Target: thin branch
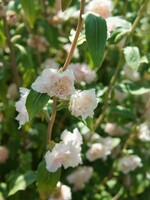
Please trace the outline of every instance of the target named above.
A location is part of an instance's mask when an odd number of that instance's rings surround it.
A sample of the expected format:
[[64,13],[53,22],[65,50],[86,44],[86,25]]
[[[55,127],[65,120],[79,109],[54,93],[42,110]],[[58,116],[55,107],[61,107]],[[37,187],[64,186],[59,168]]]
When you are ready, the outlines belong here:
[[46,140],[47,145],[48,145],[51,139],[51,135],[54,122],[56,117],[57,109],[57,98],[55,97],[53,97],[53,111],[48,125],[47,136],[47,142]]
[[83,18],[82,20],[82,15],[84,11],[85,4],[85,0],[81,0],[80,12],[79,16],[78,23],[75,36],[69,53],[67,56],[66,60],[62,69],[63,69],[64,72],[67,68],[70,62],[72,57],[77,43],[81,28],[82,28]]
[[[105,115],[108,105],[111,92],[111,90],[116,80],[122,66],[123,60],[123,53],[121,50],[119,54],[119,59],[118,64],[115,71],[113,76],[112,77],[108,88],[106,94],[104,102],[105,102],[103,108],[102,112],[97,119],[95,123],[94,130],[96,130],[103,120],[105,116]],[[148,0],[146,0],[143,5],[142,5],[140,10],[132,26],[131,30],[128,35],[123,46],[126,46],[128,42],[129,39],[134,31],[142,16],[145,11],[146,5],[147,7]]]

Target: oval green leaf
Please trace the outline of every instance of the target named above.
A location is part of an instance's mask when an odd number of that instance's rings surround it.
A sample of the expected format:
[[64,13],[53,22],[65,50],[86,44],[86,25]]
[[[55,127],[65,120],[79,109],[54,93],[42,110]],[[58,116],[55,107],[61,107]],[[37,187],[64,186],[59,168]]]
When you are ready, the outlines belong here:
[[30,121],[36,114],[37,114],[41,111],[50,98],[47,94],[43,93],[39,93],[31,89],[31,91],[29,93],[28,98],[27,96],[26,106],[29,116]]
[[58,181],[59,181],[61,173],[61,169],[60,169],[57,171],[53,173],[50,173],[46,168],[46,164],[44,160],[39,164],[37,172],[37,174],[38,189],[41,199],[48,199],[48,198],[50,195],[54,190],[56,186]]
[[61,5],[62,11],[64,11],[68,8],[72,1],[73,0],[61,0]]
[[88,14],[86,18],[85,19],[85,32],[87,45],[91,56],[95,67],[100,67],[102,63],[103,59],[103,57],[105,49],[106,42],[107,36],[107,29],[106,22],[102,17],[92,14]]

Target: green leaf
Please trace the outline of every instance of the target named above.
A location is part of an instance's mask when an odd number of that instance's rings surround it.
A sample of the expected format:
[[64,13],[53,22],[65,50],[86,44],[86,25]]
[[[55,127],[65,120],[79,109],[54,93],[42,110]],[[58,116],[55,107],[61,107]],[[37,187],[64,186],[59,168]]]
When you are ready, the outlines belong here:
[[39,113],[48,101],[50,97],[47,94],[43,93],[39,93],[31,89],[31,90],[27,98],[26,105],[29,116],[30,121],[35,115]]
[[72,1],[73,0],[61,0],[61,5],[62,11],[64,11],[68,8]]
[[140,56],[139,49],[137,47],[133,47],[127,46],[129,47],[124,48],[124,51],[125,59],[127,63],[132,69],[137,71],[140,65]]
[[12,177],[11,181],[10,182],[9,188],[10,188],[8,195],[9,196],[13,195],[17,192],[21,190],[24,190],[30,185],[36,181],[36,173],[32,171],[29,171],[23,175],[19,175],[19,174]]
[[54,190],[56,186],[58,181],[59,181],[61,173],[61,169],[60,169],[57,171],[53,173],[51,173],[46,169],[46,165],[45,161],[43,161],[39,164],[37,174],[38,188],[39,194],[40,192],[41,199],[47,199]]
[[32,29],[34,27],[34,23],[36,18],[35,13],[35,7],[34,0],[27,0],[29,1],[25,0],[21,0],[22,7],[24,11],[30,26]]
[[86,18],[85,19],[85,32],[87,45],[93,61],[95,66],[96,67],[100,67],[102,63],[103,59],[104,52],[106,43],[107,35],[107,29],[106,22],[102,17],[91,14],[88,14]]

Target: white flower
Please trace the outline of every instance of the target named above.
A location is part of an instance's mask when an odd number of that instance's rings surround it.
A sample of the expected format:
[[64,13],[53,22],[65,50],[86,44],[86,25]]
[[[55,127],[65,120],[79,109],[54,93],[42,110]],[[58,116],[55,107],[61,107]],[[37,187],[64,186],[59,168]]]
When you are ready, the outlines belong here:
[[124,71],[127,78],[133,81],[139,81],[140,79],[140,73],[139,72],[134,70],[129,67],[130,66],[125,65],[124,67]]
[[81,146],[83,142],[83,140],[81,134],[76,127],[73,131],[73,133],[70,132],[66,130],[63,131],[61,135],[61,141],[62,139],[64,143],[67,144],[68,142],[72,142],[77,148]]
[[150,123],[144,123],[140,125],[139,134],[139,139],[142,141],[146,141],[150,142]]
[[66,130],[62,133],[61,137],[62,141],[61,142],[56,144],[52,151],[47,151],[47,153],[45,155],[46,167],[49,172],[53,172],[57,171],[62,165],[66,170],[66,168],[71,167],[75,167],[81,163],[82,163],[81,154],[81,144],[83,143],[82,140],[81,134],[79,133],[78,129],[74,129],[73,133],[69,132]]
[[20,112],[19,113],[15,119],[19,121],[19,129],[20,129],[22,125],[23,125],[30,120],[29,119],[28,113],[26,107],[26,100],[30,90],[29,90],[25,88],[20,88],[21,97],[19,101],[17,103],[16,101],[15,108],[16,106],[16,111]]
[[69,187],[66,185],[64,185],[59,182],[57,184],[57,188],[56,189],[52,195],[49,199],[50,200],[71,200],[72,198],[71,190],[70,187]]
[[87,7],[87,11],[92,12],[98,14],[104,18],[106,18],[112,15],[111,14],[111,13],[113,9],[113,4],[111,0],[94,0],[90,2]]
[[77,148],[71,143],[73,142],[70,142],[66,144],[62,143],[56,144],[52,151],[48,151],[45,156],[46,166],[47,170],[50,172],[54,172],[58,170],[58,168],[59,168],[63,165],[65,169],[69,167],[75,167],[81,163],[82,162],[81,157],[81,155]]
[[41,76],[38,77],[32,85],[32,89],[33,89],[38,92],[42,93],[46,93],[50,96],[55,96],[61,99],[67,99],[69,95],[70,95],[75,91],[74,84],[74,79],[75,79],[72,71],[71,70],[67,70],[61,73],[54,69],[46,69],[42,72]]
[[125,157],[124,157],[120,159],[118,164],[119,168],[119,170],[123,172],[125,174],[129,173],[130,171],[134,171],[137,167],[141,167],[142,166],[141,159],[141,158],[136,155],[130,155]]
[[78,91],[74,92],[76,93],[72,95],[70,100],[69,109],[71,112],[71,114],[77,117],[81,116],[84,120],[85,119],[89,116],[89,117],[93,117],[94,113],[93,109],[94,110],[97,106],[97,104],[98,104],[96,99],[95,90],[93,89],[89,89],[91,90]]
[[87,183],[90,179],[92,176],[93,172],[93,168],[92,167],[82,166],[84,167],[79,167],[72,173],[67,177],[67,181],[72,184],[74,185],[73,189],[76,190],[82,189],[84,187],[85,183]]
[[112,143],[113,145],[113,139],[110,137],[106,137],[104,138],[99,136],[99,139],[98,137],[96,143],[90,145],[90,147],[88,151],[86,152],[86,156],[89,161],[94,161],[98,159],[101,159],[106,160],[108,155],[112,154],[111,153],[111,151],[113,148]]
[[86,83],[90,83],[95,80],[96,75],[95,71],[91,70],[89,66],[86,64],[75,63],[74,65],[73,63],[69,65],[69,68],[72,69],[75,76],[75,81],[78,83],[82,83],[80,82],[85,81]]
[[47,58],[49,59],[46,59],[44,63],[42,65],[44,69],[48,68],[52,68],[58,70],[59,68],[59,64],[54,60],[56,59]]
[[120,136],[124,134],[125,134],[125,130],[121,127],[119,126],[115,123],[106,123],[105,128],[105,132],[112,136]]

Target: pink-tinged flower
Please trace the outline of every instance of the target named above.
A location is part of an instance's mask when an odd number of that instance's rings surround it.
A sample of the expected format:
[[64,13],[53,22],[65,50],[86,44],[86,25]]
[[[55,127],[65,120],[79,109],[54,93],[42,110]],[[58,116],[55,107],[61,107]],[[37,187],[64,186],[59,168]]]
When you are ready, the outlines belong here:
[[59,69],[59,65],[55,60],[55,59],[48,58],[48,60],[47,58],[43,64],[42,63],[42,68],[47,69],[45,68],[50,68],[58,70]]
[[30,91],[29,89],[24,88],[20,88],[21,97],[19,101],[17,103],[16,101],[15,108],[16,106],[16,111],[20,112],[19,113],[16,118],[17,121],[18,119],[19,123],[19,129],[20,129],[22,125],[23,125],[30,120],[29,119],[28,113],[26,107],[26,100],[28,95]]
[[[69,54],[69,53],[71,49],[71,43],[67,43],[69,44],[65,44],[63,47],[65,51]],[[75,48],[75,50],[73,54],[73,58],[74,56],[75,58],[79,56],[79,52],[77,48]]]
[[71,114],[77,117],[81,116],[84,120],[85,119],[89,116],[89,117],[93,117],[94,113],[94,111],[93,111],[97,106],[98,105],[95,93],[95,89],[89,89],[91,90],[77,91],[72,95],[70,100],[69,109],[71,112]]
[[[104,137],[98,136],[100,137],[97,137],[96,143],[90,144],[90,147],[86,154],[87,159],[90,161],[94,161],[98,159],[101,159],[106,160],[108,155],[110,155],[113,148],[114,148],[113,145],[113,139],[110,137]],[[94,140],[89,140],[92,142],[94,142]]]
[[81,135],[78,130],[79,129],[75,129],[74,128],[73,133],[69,132],[66,130],[62,133],[61,138],[62,141],[61,142],[56,144],[52,151],[47,151],[46,156],[45,154],[46,167],[48,171],[53,172],[57,171],[62,165],[65,169],[69,167],[75,167],[81,163],[82,163],[81,154],[81,144],[83,143]]
[[65,144],[69,142],[72,142],[74,146],[75,145],[78,149],[83,143],[83,140],[81,134],[77,128],[76,127],[73,131],[73,133],[70,132],[66,130],[63,131],[61,135],[61,139]]
[[78,149],[71,143],[73,142],[68,142],[67,144],[61,143],[56,144],[52,151],[48,151],[45,156],[46,166],[46,167],[49,172],[53,172],[57,171],[62,165],[66,170],[66,168],[71,167],[75,167],[81,163],[82,163],[80,151],[79,153]]
[[113,9],[113,4],[111,0],[94,0],[90,2],[87,7],[87,11],[95,13],[101,16],[101,17],[106,18],[112,15],[111,14],[111,13]]
[[141,167],[142,165],[141,158],[136,155],[128,155],[130,156],[126,156],[120,159],[118,164],[119,170],[123,172],[125,174],[129,173],[130,171],[134,171],[137,167]]
[[67,181],[71,184],[73,184],[73,189],[74,191],[78,190],[83,189],[86,183],[88,183],[92,176],[93,172],[93,168],[92,167],[82,166],[84,167],[79,167],[72,173],[67,177]]
[[46,69],[42,72],[41,76],[38,77],[32,85],[32,89],[38,92],[42,93],[46,93],[50,96],[55,96],[61,99],[66,99],[75,91],[74,84],[74,79],[75,79],[72,71],[71,70],[67,70],[61,73],[54,69]]
[[69,65],[69,68],[72,69],[73,72],[75,76],[75,82],[80,83],[83,81],[87,83],[90,83],[95,80],[96,76],[96,75],[95,71],[91,70],[89,66],[86,64],[75,63],[74,65],[73,63]]
[[6,13],[6,19],[8,24],[11,25],[15,25],[17,23],[18,19],[16,14],[17,13],[11,10],[8,10]]
[[143,141],[150,142],[150,123],[146,122],[148,123],[144,122],[146,123],[142,123],[139,128],[139,135],[138,136],[141,141]]
[[0,164],[3,163],[5,163],[9,156],[9,152],[7,148],[3,146],[0,146]]
[[71,190],[70,187],[69,187],[66,185],[64,185],[59,182],[58,181],[57,186],[55,190],[51,196],[48,200],[71,200],[72,198]]
[[105,132],[112,136],[120,136],[125,134],[126,132],[123,128],[119,126],[115,123],[106,123],[105,128]]
[[46,52],[49,45],[49,44],[45,37],[36,35],[30,35],[29,39],[27,41],[28,45],[37,50],[37,51],[43,53],[41,52]]

